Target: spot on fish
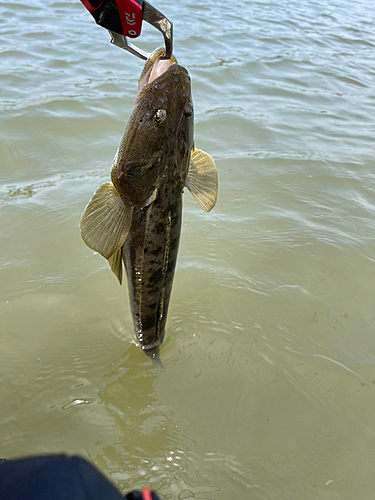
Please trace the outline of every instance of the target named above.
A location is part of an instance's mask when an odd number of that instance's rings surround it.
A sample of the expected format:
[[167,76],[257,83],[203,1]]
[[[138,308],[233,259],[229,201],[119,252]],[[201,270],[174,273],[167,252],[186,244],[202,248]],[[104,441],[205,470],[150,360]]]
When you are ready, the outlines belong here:
[[149,284],[152,285],[157,284],[160,280],[162,276],[162,269],[159,269],[153,273],[149,280]]
[[150,329],[154,327],[156,322],[156,320],[155,315],[148,317],[142,321],[142,326],[144,330]]
[[155,226],[155,230],[156,234],[160,234],[164,232],[165,228],[165,225],[163,223],[159,223]]
[[154,256],[155,256],[159,255],[162,251],[163,253],[163,248],[162,246],[158,246],[154,251],[153,249],[150,253]]

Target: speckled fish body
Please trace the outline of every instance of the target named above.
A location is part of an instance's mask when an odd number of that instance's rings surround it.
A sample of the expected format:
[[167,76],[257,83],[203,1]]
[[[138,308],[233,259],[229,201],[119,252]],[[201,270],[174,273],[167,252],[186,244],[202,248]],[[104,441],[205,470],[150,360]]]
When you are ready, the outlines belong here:
[[139,89],[134,108],[112,165],[111,182],[104,183],[94,194],[82,215],[80,227],[82,237],[86,244],[106,258],[110,267],[122,284],[122,262],[124,262],[127,275],[131,308],[136,337],[144,350],[153,349],[162,343],[165,333],[165,327],[180,239],[182,215],[182,195],[184,187],[188,188],[202,209],[207,212],[215,206],[217,193],[217,174],[214,162],[208,154],[193,147],[193,128],[194,118],[190,78],[186,69],[179,65],[174,57],[168,60],[163,59],[163,49],[157,49],[146,63],[139,81]]
[[[131,226],[123,248],[122,254],[126,269],[128,281],[130,302],[136,335],[141,345],[145,348],[155,347],[163,341],[166,321],[178,251],[181,230],[182,208],[182,192],[185,184],[193,141],[193,112],[190,81],[187,71],[176,63],[153,82],[140,99],[134,112],[134,122],[143,124],[150,122],[140,133],[139,127],[132,147],[139,159],[139,152],[144,150],[143,161],[137,160],[136,165],[125,159],[129,158],[129,152],[119,152],[117,163],[112,170],[112,181],[119,192],[133,193],[130,197],[134,207]],[[157,110],[166,110],[165,123],[155,124],[154,116]],[[149,205],[144,206],[145,200],[156,197]],[[126,136],[123,142],[128,143]],[[143,141],[148,144],[145,148]]]

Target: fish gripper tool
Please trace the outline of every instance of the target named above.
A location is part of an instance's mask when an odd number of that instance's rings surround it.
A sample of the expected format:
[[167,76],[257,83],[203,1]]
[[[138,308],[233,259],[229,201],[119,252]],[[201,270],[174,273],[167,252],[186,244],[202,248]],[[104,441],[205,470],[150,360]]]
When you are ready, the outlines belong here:
[[150,55],[126,39],[129,38],[137,38],[141,34],[142,22],[144,20],[161,32],[164,38],[165,48],[166,53],[165,58],[170,60],[173,50],[173,25],[165,16],[145,0],[81,0],[82,3],[94,18],[97,24],[107,29],[111,36],[111,43],[126,50],[142,59],[147,60]]

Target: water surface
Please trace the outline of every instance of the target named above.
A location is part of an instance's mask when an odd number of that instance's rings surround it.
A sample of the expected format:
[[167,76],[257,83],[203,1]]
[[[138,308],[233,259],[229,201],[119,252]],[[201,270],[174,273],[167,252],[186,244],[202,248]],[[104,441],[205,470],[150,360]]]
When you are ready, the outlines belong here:
[[[360,0],[307,1],[169,2],[162,0],[153,4],[174,21],[176,57],[191,73],[196,117],[195,144],[213,155],[220,175],[218,204],[210,214],[204,214],[187,191],[184,196],[184,220],[180,252],[161,359],[164,368],[151,362],[135,344],[126,287],[120,287],[104,261],[81,242],[78,227],[81,212],[95,189],[109,178],[111,164],[133,105],[142,62],[110,44],[107,32],[96,25],[79,1],[4,1],[0,7],[0,156],[0,368],[0,457],[7,458],[28,454],[54,452],[80,453],[91,460],[125,492],[149,484],[165,499],[364,499],[372,498],[375,485],[375,398],[375,269],[374,79],[375,15],[370,3]],[[145,26],[140,44],[148,52],[162,43],[158,33]]]

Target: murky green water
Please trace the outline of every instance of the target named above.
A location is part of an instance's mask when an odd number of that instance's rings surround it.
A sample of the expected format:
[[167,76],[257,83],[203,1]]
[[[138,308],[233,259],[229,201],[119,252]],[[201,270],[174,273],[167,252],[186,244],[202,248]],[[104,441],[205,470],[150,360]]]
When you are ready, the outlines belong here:
[[[192,76],[196,118],[195,144],[215,157],[219,173],[219,199],[213,213],[203,214],[188,192],[184,196],[184,224],[178,264],[160,366],[152,363],[135,344],[126,287],[120,287],[104,261],[81,242],[78,227],[80,215],[93,191],[106,180],[135,97],[142,62],[110,44],[106,31],[96,26],[79,1],[39,1],[0,3],[0,158],[0,349],[0,458],[60,451],[83,454],[101,468],[124,491],[149,484],[165,499],[372,499],[375,485],[375,255],[374,86],[375,16],[372,3],[363,0],[218,2],[154,1],[155,5],[175,22],[175,54]],[[144,29],[143,48],[151,50],[162,43],[157,31]]]

